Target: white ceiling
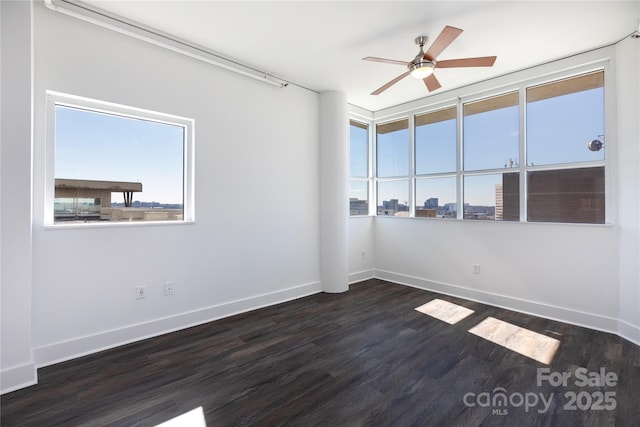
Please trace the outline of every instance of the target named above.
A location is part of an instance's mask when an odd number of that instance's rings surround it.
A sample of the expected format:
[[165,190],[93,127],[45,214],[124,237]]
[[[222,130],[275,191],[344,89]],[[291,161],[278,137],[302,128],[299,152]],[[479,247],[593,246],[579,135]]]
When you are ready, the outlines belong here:
[[204,47],[298,85],[317,91],[336,90],[346,92],[349,103],[373,111],[428,96],[424,83],[408,77],[378,96],[369,95],[373,90],[405,71],[404,66],[361,61],[366,55],[409,61],[418,53],[413,39],[420,34],[430,35],[430,43],[447,24],[465,30],[437,59],[441,60],[462,57],[497,55],[498,59],[492,68],[436,69],[436,75],[443,86],[437,93],[613,43],[639,29],[640,1],[566,1],[331,1],[126,1],[86,0],[84,3]]

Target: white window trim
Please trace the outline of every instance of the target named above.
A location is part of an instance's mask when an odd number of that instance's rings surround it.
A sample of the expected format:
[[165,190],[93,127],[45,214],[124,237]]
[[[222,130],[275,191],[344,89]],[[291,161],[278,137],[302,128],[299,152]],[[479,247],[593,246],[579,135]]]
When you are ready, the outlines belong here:
[[367,126],[367,153],[368,157],[367,172],[367,177],[357,177],[349,175],[348,182],[357,181],[367,182],[368,200],[368,215],[352,215],[349,212],[349,218],[368,218],[377,215],[376,204],[376,188],[374,182],[374,178],[376,174],[375,165],[375,153],[374,136],[372,130],[374,127],[370,112],[350,104],[349,121],[354,121]]
[[[195,194],[194,185],[195,178],[194,167],[194,142],[195,121],[189,118],[103,101],[52,91],[46,91],[46,112],[45,137],[46,141],[45,162],[45,188],[44,225],[46,229],[90,228],[170,225],[183,224],[190,224],[195,222],[194,198]],[[131,118],[139,119],[183,127],[185,131],[183,145],[183,220],[159,221],[109,222],[98,222],[66,224],[54,223],[55,169],[55,108],[58,104],[64,106]]]

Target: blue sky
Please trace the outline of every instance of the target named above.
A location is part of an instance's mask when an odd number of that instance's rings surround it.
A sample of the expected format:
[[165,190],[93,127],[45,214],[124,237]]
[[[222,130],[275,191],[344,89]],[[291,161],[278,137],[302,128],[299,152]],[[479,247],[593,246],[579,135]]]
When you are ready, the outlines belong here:
[[[164,203],[183,203],[183,128],[179,126],[100,113],[70,107],[56,106],[56,117],[55,178],[142,182],[143,192],[134,194],[134,200]],[[112,193],[112,202],[123,202],[121,193]]]

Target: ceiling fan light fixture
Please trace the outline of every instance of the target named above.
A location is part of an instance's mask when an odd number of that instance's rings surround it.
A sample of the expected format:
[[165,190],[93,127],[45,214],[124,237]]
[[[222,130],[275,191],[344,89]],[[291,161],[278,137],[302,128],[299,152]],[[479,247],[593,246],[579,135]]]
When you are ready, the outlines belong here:
[[416,63],[411,63],[409,66],[411,76],[416,79],[423,79],[427,77],[433,73],[434,68],[435,64],[430,61],[421,61]]

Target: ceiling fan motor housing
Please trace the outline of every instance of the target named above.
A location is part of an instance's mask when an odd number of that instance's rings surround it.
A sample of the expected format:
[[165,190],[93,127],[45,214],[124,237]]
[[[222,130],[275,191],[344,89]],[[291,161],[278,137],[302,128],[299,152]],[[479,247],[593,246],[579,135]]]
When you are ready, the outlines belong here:
[[[426,76],[430,72],[426,72],[426,70],[432,71],[435,67],[435,60],[428,60],[424,58],[425,54],[423,48],[428,43],[429,37],[425,35],[422,35],[415,38],[415,42],[418,47],[419,45],[419,53],[415,56],[413,60],[407,64],[407,68],[412,72],[412,75],[417,78],[422,78]],[[419,73],[416,77],[413,72],[415,71]],[[421,74],[418,70],[424,70]]]

